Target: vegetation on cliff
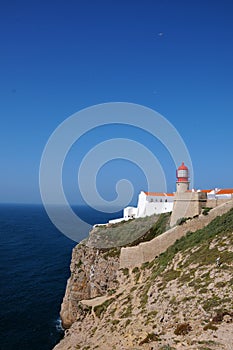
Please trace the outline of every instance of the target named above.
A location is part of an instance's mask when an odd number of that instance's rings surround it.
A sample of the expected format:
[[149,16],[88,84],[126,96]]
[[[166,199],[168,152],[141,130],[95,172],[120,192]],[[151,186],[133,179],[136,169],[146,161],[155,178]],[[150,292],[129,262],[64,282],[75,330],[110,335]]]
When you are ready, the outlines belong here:
[[150,240],[167,230],[169,227],[170,213],[164,213],[166,214],[154,215],[148,217],[133,219],[127,221],[123,221],[115,224],[109,224],[105,226],[95,226],[91,232],[89,237],[84,241],[88,246],[97,248],[102,249],[108,249],[114,247],[119,247],[136,245],[141,242]]
[[[156,259],[150,263],[143,265],[146,266],[152,267],[152,273],[151,277],[153,281],[161,272],[165,270],[167,266],[179,251],[180,254],[184,252],[188,255],[191,254],[186,258],[184,267],[188,267],[192,263],[198,262],[199,266],[207,265],[216,263],[216,259],[219,257],[221,262],[222,268],[226,266],[226,263],[233,261],[233,252],[225,249],[219,249],[220,242],[223,234],[225,235],[229,235],[229,243],[233,245],[232,235],[233,229],[233,208],[229,212],[221,216],[216,217],[209,225],[193,233],[189,232],[183,237],[175,242],[175,244],[170,247]],[[217,240],[214,248],[210,249],[210,244],[213,239]],[[196,251],[192,251],[194,247]]]

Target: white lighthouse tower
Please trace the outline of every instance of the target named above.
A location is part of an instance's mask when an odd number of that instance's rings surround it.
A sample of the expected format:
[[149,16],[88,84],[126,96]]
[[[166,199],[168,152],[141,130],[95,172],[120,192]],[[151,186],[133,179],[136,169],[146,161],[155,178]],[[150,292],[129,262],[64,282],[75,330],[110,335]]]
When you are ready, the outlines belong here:
[[191,218],[201,213],[202,209],[206,204],[207,198],[207,194],[202,192],[194,191],[196,190],[189,191],[189,171],[187,166],[182,162],[181,166],[179,166],[176,172],[177,181],[176,182],[176,191],[174,199],[173,209],[170,222],[171,227],[177,224],[177,221],[182,218]]
[[178,193],[183,193],[189,190],[189,173],[187,165],[186,167],[183,161],[181,165],[182,166],[179,166],[176,172],[177,181],[176,182],[176,189]]

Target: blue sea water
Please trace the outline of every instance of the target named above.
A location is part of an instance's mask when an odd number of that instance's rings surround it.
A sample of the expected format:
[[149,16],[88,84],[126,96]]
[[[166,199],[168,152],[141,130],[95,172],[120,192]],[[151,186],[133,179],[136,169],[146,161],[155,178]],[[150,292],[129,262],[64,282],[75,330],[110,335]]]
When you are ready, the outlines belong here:
[[[63,235],[53,226],[42,206],[36,205],[0,205],[0,350],[50,350],[63,336],[59,321],[59,315],[60,307],[69,275],[69,268],[72,250],[76,243]],[[83,216],[91,224],[104,222],[110,218],[103,213],[94,212],[86,208],[82,208]]]

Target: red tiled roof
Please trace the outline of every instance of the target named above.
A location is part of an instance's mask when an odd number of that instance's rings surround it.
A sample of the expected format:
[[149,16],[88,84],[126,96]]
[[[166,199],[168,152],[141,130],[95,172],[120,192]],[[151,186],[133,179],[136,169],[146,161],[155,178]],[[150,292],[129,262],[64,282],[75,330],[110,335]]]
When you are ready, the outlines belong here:
[[233,194],[233,189],[222,189],[218,191],[217,190],[217,195],[222,194]]
[[174,196],[174,194],[169,193],[155,192],[145,192],[145,191],[143,192],[147,195],[145,196]]
[[[147,192],[143,191],[146,195],[147,196],[174,196],[174,193],[155,192]],[[221,189],[216,192],[217,195],[228,194],[233,194],[233,188],[231,189]],[[205,190],[201,190],[201,192],[205,193],[209,193],[214,190],[207,189],[209,190],[207,190],[203,189]],[[193,192],[193,190],[188,190],[185,192]],[[195,192],[197,192],[196,189]]]

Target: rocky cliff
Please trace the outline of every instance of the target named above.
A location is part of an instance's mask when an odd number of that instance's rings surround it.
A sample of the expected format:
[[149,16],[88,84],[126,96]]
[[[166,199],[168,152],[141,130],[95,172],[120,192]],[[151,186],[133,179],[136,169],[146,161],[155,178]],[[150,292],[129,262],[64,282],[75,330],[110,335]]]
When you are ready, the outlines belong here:
[[109,291],[114,290],[118,287],[117,273],[119,266],[119,251],[114,249],[109,252],[107,251],[101,251],[95,248],[91,248],[84,244],[78,244],[73,250],[72,255],[72,259],[70,267],[71,275],[68,281],[65,294],[61,308],[61,317],[64,328],[69,328],[82,314],[82,309],[79,301],[85,299],[91,299],[105,294]]
[[70,328],[66,330],[64,339],[55,347],[56,350],[79,349],[115,349],[119,350],[126,349],[170,350],[174,349],[219,350],[223,349],[228,350],[233,349],[233,280],[232,276],[233,268],[233,208],[228,213],[218,216],[202,229],[188,233],[155,259],[132,269],[119,269],[119,249],[101,250],[82,244],[74,248],[71,265],[71,272],[62,306],[61,315],[64,326]]
[[119,284],[118,276],[120,261],[120,248],[115,246],[127,244],[136,244],[142,241],[147,241],[160,234],[165,231],[169,224],[170,214],[164,214],[160,216],[154,215],[147,218],[142,218],[118,224],[111,225],[107,228],[102,226],[93,228],[88,237],[74,248],[72,254],[72,258],[70,267],[71,275],[68,281],[65,294],[61,308],[61,316],[63,327],[68,328],[78,319],[83,316],[83,305],[80,301],[97,297],[112,293],[118,288]]

